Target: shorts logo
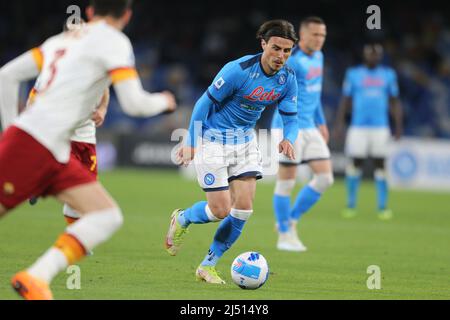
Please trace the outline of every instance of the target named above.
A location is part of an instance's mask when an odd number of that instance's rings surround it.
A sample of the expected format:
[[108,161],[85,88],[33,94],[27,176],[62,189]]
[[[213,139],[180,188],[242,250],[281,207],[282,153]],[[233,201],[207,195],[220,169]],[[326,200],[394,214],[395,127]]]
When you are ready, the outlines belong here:
[[215,178],[213,174],[209,173],[205,175],[204,179],[204,183],[209,186],[213,184],[215,182]]
[[221,76],[214,84],[214,85],[218,91],[225,83],[224,79]]
[[286,77],[283,73],[282,76],[281,74],[278,80],[279,84],[282,85],[286,82]]
[[9,182],[5,182],[3,186],[3,190],[4,194],[9,195],[13,194],[15,192],[15,188],[13,184]]

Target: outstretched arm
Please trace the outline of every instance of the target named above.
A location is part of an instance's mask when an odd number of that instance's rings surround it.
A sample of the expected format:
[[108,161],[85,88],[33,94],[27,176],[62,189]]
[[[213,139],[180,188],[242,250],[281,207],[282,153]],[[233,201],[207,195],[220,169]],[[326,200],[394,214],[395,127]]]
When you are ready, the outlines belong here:
[[290,159],[294,160],[295,158],[294,150],[293,145],[298,136],[298,120],[296,112],[288,113],[282,112],[280,109],[280,113],[283,123],[283,139],[279,145],[279,152],[284,154]]
[[132,116],[141,117],[147,117],[156,115],[166,111],[174,111],[176,108],[176,101],[174,96],[171,92],[149,93],[143,89],[141,81],[137,76],[131,77],[126,80],[118,81],[114,84],[114,88],[121,106],[124,112]]
[[294,150],[293,146],[298,136],[299,127],[298,126],[298,109],[297,100],[298,88],[297,83],[294,76],[289,77],[290,80],[286,94],[283,98],[281,102],[279,103],[278,110],[283,122],[283,139],[279,145],[279,152],[287,156],[289,159],[294,160],[295,158]]
[[0,70],[0,108],[1,124],[4,131],[18,115],[19,111],[18,105],[19,101],[19,93],[20,83],[37,77],[39,74],[41,66],[36,62],[36,48],[25,53],[6,64]]
[[195,105],[193,111],[190,122],[189,129],[189,138],[187,141],[186,145],[190,147],[196,147],[198,138],[201,133],[202,124],[206,121],[209,112],[215,103],[210,99],[206,91],[200,98]]
[[294,144],[295,140],[297,139],[298,133],[298,122],[297,113],[295,112],[291,113],[287,113],[283,112],[280,109],[280,113],[283,123],[283,139],[288,141],[292,144]]
[[194,157],[195,149],[198,138],[202,133],[202,125],[207,119],[210,110],[216,105],[220,105],[224,100],[233,95],[235,88],[241,84],[242,74],[240,66],[232,62],[230,62],[221,69],[214,79],[212,83],[196,103],[191,118],[189,128],[189,136],[186,143],[177,153],[177,159],[180,164],[187,166]]
[[207,118],[209,112],[214,104],[206,91],[200,98],[195,105],[193,111],[190,121],[189,130],[189,134],[186,141],[185,145],[178,151],[177,157],[177,161],[182,165],[186,166],[193,160],[195,153],[195,149],[197,145],[197,141],[202,131],[202,125]]

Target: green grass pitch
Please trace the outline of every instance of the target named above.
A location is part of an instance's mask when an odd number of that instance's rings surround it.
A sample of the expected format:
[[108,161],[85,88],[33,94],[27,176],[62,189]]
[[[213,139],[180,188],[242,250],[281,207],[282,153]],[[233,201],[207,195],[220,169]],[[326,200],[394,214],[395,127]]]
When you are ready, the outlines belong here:
[[[175,172],[124,170],[101,173],[101,181],[120,204],[125,216],[125,225],[111,240],[95,249],[94,255],[81,262],[81,290],[70,290],[65,287],[69,274],[62,273],[51,283],[55,299],[296,299],[450,299],[450,199],[448,194],[392,191],[390,203],[395,215],[392,221],[378,221],[375,210],[375,189],[370,182],[364,183],[360,191],[358,216],[350,220],[341,219],[340,212],[345,202],[345,190],[343,182],[339,181],[329,190],[311,212],[303,217],[299,230],[302,239],[309,250],[304,253],[291,253],[276,251],[276,236],[271,202],[273,183],[259,183],[257,191],[253,215],[247,224],[241,237],[219,262],[218,269],[228,283],[222,287],[195,282],[195,269],[206,253],[217,225],[193,225],[181,252],[175,257],[169,256],[163,248],[164,237],[168,227],[170,213],[177,207],[186,207],[205,197],[195,181],[184,180]],[[28,266],[52,244],[65,225],[61,212],[61,205],[53,200],[42,200],[34,207],[25,204],[0,221],[0,299],[18,299],[8,284],[10,277],[16,272]],[[230,271],[231,262],[238,254],[249,250],[259,251],[267,258],[271,271],[268,281],[262,288],[254,291],[241,290],[231,282]],[[381,290],[368,290],[366,283],[369,275],[366,270],[372,264],[381,268]]]

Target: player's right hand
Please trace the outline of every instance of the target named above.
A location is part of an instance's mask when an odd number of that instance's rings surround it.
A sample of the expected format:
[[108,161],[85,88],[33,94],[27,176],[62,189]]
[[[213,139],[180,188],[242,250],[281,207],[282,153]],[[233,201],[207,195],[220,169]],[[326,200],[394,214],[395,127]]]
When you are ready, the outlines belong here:
[[291,160],[295,160],[295,157],[294,148],[290,141],[289,141],[285,139],[279,143],[279,153],[281,153],[288,157]]
[[167,91],[164,91],[160,93],[163,94],[167,100],[168,102],[167,112],[171,112],[175,111],[176,107],[177,107],[177,103],[175,97],[171,92]]
[[187,146],[183,146],[178,150],[176,158],[178,164],[187,167],[192,160],[194,159],[195,153],[195,148],[193,147]]

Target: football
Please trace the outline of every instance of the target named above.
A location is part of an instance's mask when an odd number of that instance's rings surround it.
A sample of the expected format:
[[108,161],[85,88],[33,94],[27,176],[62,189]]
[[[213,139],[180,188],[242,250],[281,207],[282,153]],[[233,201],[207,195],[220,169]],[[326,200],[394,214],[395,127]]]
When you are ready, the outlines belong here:
[[243,289],[252,289],[252,290],[260,288],[267,281],[269,273],[269,268],[266,259],[260,253],[256,252],[245,252],[236,257],[233,262],[231,268],[231,276],[234,283]]

